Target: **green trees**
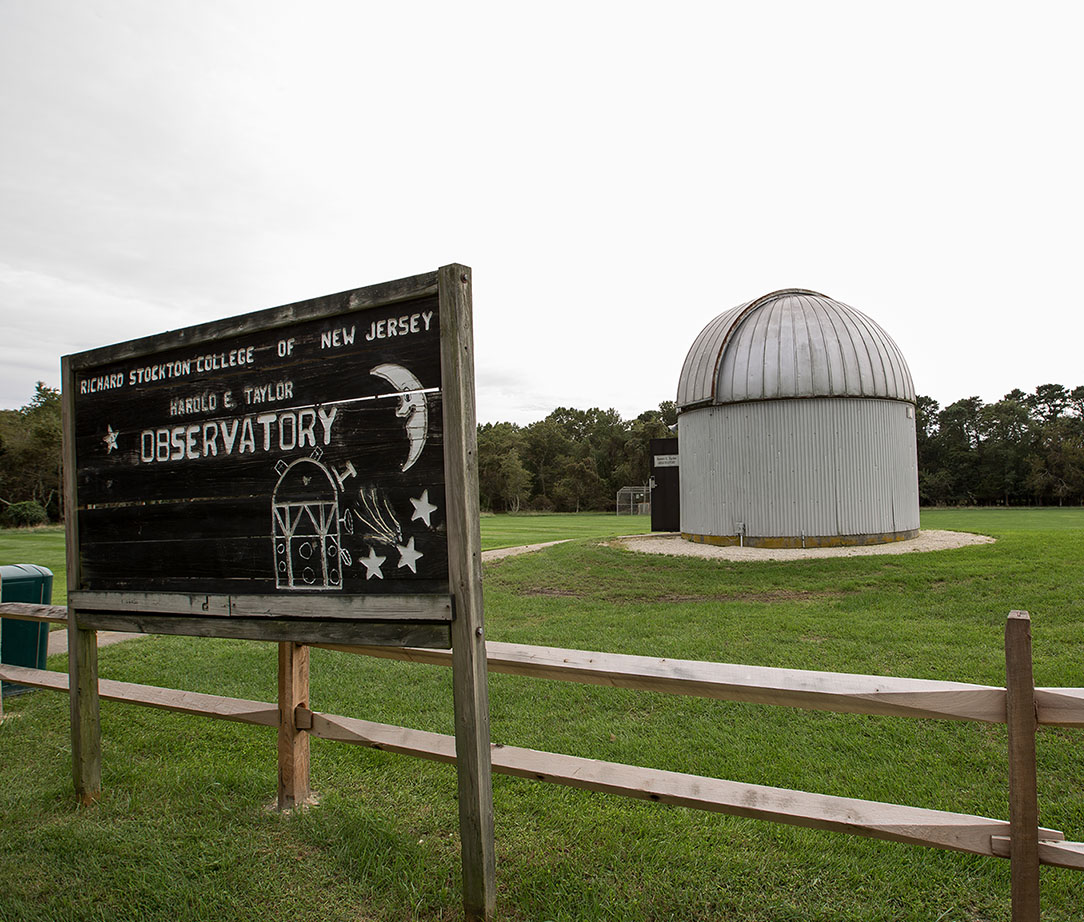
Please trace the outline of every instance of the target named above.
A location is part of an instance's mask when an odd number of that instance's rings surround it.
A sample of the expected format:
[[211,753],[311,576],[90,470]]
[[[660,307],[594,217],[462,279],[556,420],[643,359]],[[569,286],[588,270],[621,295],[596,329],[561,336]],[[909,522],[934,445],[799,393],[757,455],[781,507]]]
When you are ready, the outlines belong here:
[[941,410],[935,400],[919,396],[916,413],[920,498],[923,504],[968,504],[991,505],[1084,503],[1084,386],[1070,390],[1059,384],[1042,384],[1029,395],[1016,388],[998,401],[986,405],[977,397],[964,398]]
[[0,520],[7,524],[34,524],[44,515],[53,520],[58,520],[61,512],[61,439],[60,392],[38,381],[32,400],[19,410],[0,410]]
[[544,419],[524,427],[509,423],[484,424],[478,431],[481,508],[496,511],[517,511],[524,508],[542,511],[581,511],[591,509],[611,509],[619,487],[646,483],[650,474],[650,439],[671,435],[666,419],[676,419],[676,410],[671,402],[631,420],[623,420],[617,410],[557,408]]

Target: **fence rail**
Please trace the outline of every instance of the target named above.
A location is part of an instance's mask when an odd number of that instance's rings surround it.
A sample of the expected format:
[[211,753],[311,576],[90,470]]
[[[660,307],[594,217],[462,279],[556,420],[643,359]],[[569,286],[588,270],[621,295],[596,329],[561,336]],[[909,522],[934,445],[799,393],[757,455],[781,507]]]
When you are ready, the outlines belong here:
[[[757,667],[490,642],[486,644],[488,670],[523,676],[755,703],[863,714],[1009,723],[1011,736],[1031,738],[1030,788],[1010,789],[1011,810],[1034,799],[1034,725],[1084,727],[1084,688],[1034,688],[1034,719],[1015,724],[1007,688],[930,680]],[[1016,869],[1028,863],[1022,844],[1027,841],[1034,872],[1039,863],[1084,870],[1084,843],[1066,841],[1063,832],[1030,825],[1023,837],[1013,821],[756,785],[509,746],[492,745],[493,771],[525,778],[688,807],[937,848],[1012,859],[1014,870],[1014,920],[1037,919],[1037,888],[1033,912],[1017,909]],[[293,712],[293,728],[323,738],[450,763],[456,761],[455,737],[297,708]],[[100,679],[101,698],[272,727],[279,727],[281,710],[276,704]],[[324,649],[450,667],[451,650],[317,644]],[[1027,677],[1030,682],[1030,623],[1025,613],[1011,613],[1006,636],[1010,691],[1025,702],[1031,685],[1013,685],[1012,663],[1024,652]],[[67,674],[7,665],[0,666],[0,679],[67,692]],[[0,616],[65,622],[65,608],[0,602]],[[1014,634],[1026,639],[1026,648],[1012,640]]]
[[[799,670],[595,652],[489,641],[486,645],[489,672],[752,703],[881,716],[903,716],[997,723],[1006,723],[1006,690],[1002,687],[932,680]],[[1042,687],[1034,689],[1038,724],[1065,727],[1084,727],[1084,688]],[[312,644],[318,648],[433,665],[451,666],[451,650],[406,647]],[[67,623],[66,607],[0,602],[0,616]]]

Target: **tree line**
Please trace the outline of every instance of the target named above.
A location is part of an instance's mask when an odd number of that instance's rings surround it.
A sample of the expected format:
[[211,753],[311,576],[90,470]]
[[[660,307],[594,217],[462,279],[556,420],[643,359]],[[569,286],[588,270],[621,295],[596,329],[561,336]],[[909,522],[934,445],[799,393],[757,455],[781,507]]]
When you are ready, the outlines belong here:
[[1084,503],[1084,385],[1070,390],[1059,384],[1043,384],[1029,394],[1015,388],[998,401],[987,404],[977,397],[968,397],[941,408],[934,399],[918,396],[916,414],[920,503],[927,505],[1061,505]]
[[[1084,385],[1071,390],[1059,384],[1043,384],[1030,393],[1015,389],[993,404],[971,396],[941,408],[935,399],[919,395],[916,405],[919,495],[922,505],[1053,505],[1084,504]],[[668,401],[625,421],[616,410],[557,408],[544,419],[524,426],[508,422],[487,423],[478,427],[479,490],[482,509],[500,512],[613,510],[618,489],[647,483],[650,475],[650,439],[668,437],[678,417],[675,403]],[[60,392],[39,382],[29,403],[18,410],[0,410],[0,525],[27,525],[60,520],[62,505]]]
[[27,405],[17,410],[0,410],[0,525],[10,526],[43,524],[48,521],[59,521],[62,509],[61,426],[60,391],[38,382],[33,397]]
[[524,426],[506,422],[488,423],[478,428],[479,487],[481,508],[491,511],[553,511],[614,510],[616,493],[622,486],[639,486],[648,483],[651,464],[650,439],[670,437],[677,418],[677,406],[669,400],[631,420],[623,420],[617,410],[558,408],[541,421]]

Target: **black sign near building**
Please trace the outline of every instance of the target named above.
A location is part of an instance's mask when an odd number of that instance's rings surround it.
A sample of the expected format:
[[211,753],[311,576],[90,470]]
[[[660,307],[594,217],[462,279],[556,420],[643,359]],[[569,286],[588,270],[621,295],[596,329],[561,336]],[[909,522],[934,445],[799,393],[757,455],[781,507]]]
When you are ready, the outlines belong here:
[[[187,633],[238,634],[221,620],[255,618],[444,623],[442,632],[398,633],[401,642],[446,644],[451,618],[445,404],[449,387],[473,414],[473,389],[444,367],[461,319],[443,303],[435,274],[354,290],[66,357],[65,388],[77,555],[73,603],[81,612],[184,616],[199,621],[184,628]],[[352,632],[357,642],[381,642],[380,631]],[[309,630],[292,639],[320,639]],[[245,636],[263,636],[251,624]],[[282,628],[266,639],[285,639]]]
[[330,317],[223,337],[193,346],[184,345],[105,364],[89,364],[75,374],[75,426],[82,588],[231,593],[383,593],[448,592],[438,306],[435,296],[362,312],[350,312],[350,294],[340,296],[344,311]]

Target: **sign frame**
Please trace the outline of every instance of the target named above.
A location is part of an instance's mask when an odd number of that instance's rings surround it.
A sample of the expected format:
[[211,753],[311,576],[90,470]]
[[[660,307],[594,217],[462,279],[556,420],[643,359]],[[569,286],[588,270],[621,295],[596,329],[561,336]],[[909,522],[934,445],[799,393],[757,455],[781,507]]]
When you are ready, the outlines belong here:
[[[452,263],[432,272],[181,329],[62,357],[62,418],[68,586],[69,678],[74,785],[78,798],[89,806],[101,793],[101,749],[96,631],[111,630],[255,639],[294,645],[319,643],[451,647],[464,900],[467,919],[490,919],[496,902],[487,671],[482,596],[471,284],[470,267]],[[179,348],[207,345],[250,334],[277,330],[433,297],[437,298],[447,554],[447,586],[444,592],[325,595],[290,593],[158,592],[84,588],[80,548],[78,477],[76,461],[76,380],[90,370]]]
[[[80,501],[77,481],[65,486],[75,514],[66,516],[68,545],[79,557],[69,579],[69,604],[88,628],[317,643],[393,644],[447,647],[453,614],[450,587],[448,592],[398,593],[310,593],[263,591],[147,591],[147,587],[88,589],[83,584],[80,513],[87,511]],[[432,273],[349,291],[65,356],[62,360],[64,410],[71,424],[65,432],[64,467],[79,472],[76,455],[76,382],[93,376],[95,370],[150,359],[180,348],[202,351],[244,337],[281,331],[284,337],[301,324],[326,323],[341,317],[364,318],[366,312],[436,297],[438,305],[442,396],[466,393],[473,408],[473,379],[464,382],[454,343],[472,340],[469,309],[463,331],[463,306],[440,303],[439,273]],[[449,456],[456,454],[456,420],[452,418],[443,447],[444,489],[450,493]],[[458,511],[447,506],[446,513],[449,546]],[[468,400],[451,401],[461,412]]]

